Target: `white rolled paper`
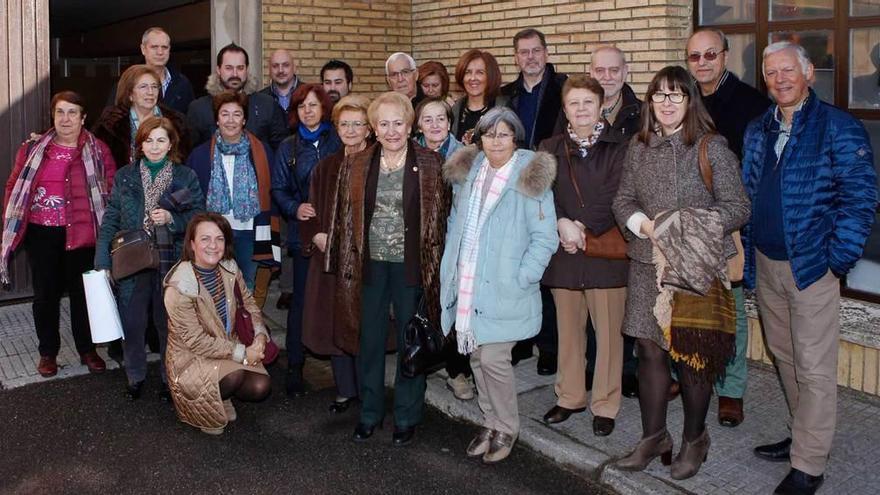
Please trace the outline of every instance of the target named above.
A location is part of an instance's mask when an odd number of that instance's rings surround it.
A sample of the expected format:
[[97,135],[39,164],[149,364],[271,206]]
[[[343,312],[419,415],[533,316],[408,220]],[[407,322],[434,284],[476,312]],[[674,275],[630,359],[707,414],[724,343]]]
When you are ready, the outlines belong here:
[[123,337],[122,326],[115,299],[107,272],[91,270],[82,274],[92,339],[93,343],[103,343],[113,341]]

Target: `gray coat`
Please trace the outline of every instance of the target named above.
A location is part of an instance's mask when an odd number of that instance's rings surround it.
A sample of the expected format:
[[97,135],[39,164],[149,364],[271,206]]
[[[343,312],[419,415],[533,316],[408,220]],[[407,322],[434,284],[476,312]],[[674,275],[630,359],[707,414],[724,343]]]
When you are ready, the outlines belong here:
[[642,212],[653,220],[660,212],[683,207],[707,208],[718,212],[726,235],[724,252],[728,257],[734,255],[736,250],[730,233],[739,228],[749,220],[750,204],[742,185],[737,158],[729,149],[723,136],[715,135],[710,139],[708,153],[713,172],[714,199],[705,186],[699,169],[698,154],[698,142],[690,146],[684,143],[681,131],[671,136],[663,137],[652,135],[647,146],[636,137],[631,142],[619,188],[612,207],[617,222],[629,240],[628,254],[631,259],[652,265],[652,244],[650,240],[639,238],[626,229],[626,221],[637,212]]

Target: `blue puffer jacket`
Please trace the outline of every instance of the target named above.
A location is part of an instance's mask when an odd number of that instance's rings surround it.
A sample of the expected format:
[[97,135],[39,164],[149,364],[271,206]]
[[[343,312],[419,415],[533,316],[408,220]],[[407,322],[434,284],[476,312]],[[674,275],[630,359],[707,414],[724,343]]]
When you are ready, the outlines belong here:
[[[551,187],[556,175],[556,161],[551,154],[519,149],[509,179],[485,222],[479,241],[472,306],[474,313],[471,319],[477,345],[519,341],[536,335],[541,327],[542,307],[539,283],[551,257],[558,247],[555,207]],[[440,273],[441,324],[444,332],[448,334],[456,318],[459,284],[458,261],[471,190],[485,155],[472,144],[453,154],[443,167],[444,179],[453,185],[453,197]]]
[[317,147],[303,140],[295,130],[293,135],[281,142],[276,153],[272,167],[272,195],[282,214],[288,223],[287,248],[299,250],[301,246],[296,212],[300,204],[308,202],[308,194],[312,171],[318,162],[336,152],[341,148],[342,144],[334,128],[330,127],[319,138]]
[[[782,212],[786,250],[797,287],[802,290],[823,276],[830,269],[838,276],[846,275],[860,257],[874,221],[877,203],[877,189],[872,150],[868,136],[861,122],[849,114],[822,101],[811,91],[801,110],[795,113],[790,137],[779,163],[782,168]],[[753,204],[763,172],[767,139],[776,139],[777,134],[771,132],[776,104],[750,123],[745,134],[743,152],[743,181],[746,191]],[[746,257],[745,282],[747,287],[754,288],[756,280],[754,247],[749,226],[742,231]]]

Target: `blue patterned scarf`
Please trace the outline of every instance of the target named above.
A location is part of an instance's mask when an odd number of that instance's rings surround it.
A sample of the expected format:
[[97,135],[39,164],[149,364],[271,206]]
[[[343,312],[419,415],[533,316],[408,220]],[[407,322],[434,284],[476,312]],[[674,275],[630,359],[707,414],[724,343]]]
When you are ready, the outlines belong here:
[[[246,135],[242,134],[240,141],[236,143],[225,143],[218,130],[216,134],[216,143],[213,155],[211,176],[207,193],[207,210],[223,214],[232,210],[234,219],[242,221],[250,220],[260,213],[260,207],[257,180],[250,154],[250,144]],[[229,184],[222,158],[223,155],[235,155],[232,198],[229,195]]]

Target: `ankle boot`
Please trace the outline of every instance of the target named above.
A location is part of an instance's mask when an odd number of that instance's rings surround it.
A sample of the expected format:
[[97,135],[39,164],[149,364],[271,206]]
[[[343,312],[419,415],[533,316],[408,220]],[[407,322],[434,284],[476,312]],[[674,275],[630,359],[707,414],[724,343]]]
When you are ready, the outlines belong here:
[[683,435],[681,448],[674,461],[671,467],[671,477],[676,480],[681,480],[689,478],[697,474],[703,462],[705,462],[710,445],[710,440],[707,429],[704,429],[703,433],[694,440],[689,442]]
[[616,465],[619,469],[627,471],[643,471],[653,459],[660,455],[662,464],[667,466],[671,463],[673,443],[669,432],[665,429],[654,434],[641,439],[632,453],[616,462]]

